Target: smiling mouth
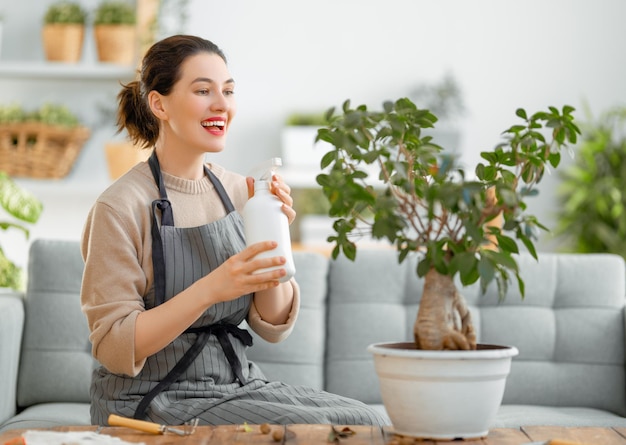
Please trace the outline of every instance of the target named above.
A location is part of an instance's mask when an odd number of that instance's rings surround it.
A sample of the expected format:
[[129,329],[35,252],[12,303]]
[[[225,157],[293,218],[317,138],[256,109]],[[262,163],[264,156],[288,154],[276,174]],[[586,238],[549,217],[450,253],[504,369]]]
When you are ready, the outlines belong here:
[[225,121],[221,120],[217,120],[215,121],[203,121],[201,124],[203,127],[208,128],[214,127],[220,130],[223,130],[225,126]]

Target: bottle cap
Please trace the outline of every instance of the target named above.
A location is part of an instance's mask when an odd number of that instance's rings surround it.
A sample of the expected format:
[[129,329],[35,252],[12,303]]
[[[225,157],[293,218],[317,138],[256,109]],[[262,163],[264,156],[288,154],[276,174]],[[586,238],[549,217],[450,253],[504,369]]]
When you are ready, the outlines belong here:
[[255,190],[265,189],[269,189],[269,183],[272,178],[274,173],[278,167],[282,166],[282,159],[278,157],[274,157],[267,160],[261,163],[256,166],[250,171],[249,175],[255,179]]

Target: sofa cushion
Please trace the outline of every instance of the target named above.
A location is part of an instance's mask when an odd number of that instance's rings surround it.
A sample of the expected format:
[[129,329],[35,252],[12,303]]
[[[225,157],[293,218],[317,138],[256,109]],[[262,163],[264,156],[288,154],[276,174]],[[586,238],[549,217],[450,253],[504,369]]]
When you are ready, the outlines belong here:
[[28,266],[28,285],[25,300],[26,316],[17,394],[18,407],[25,407],[38,403],[63,402],[89,402],[89,389],[92,369],[95,363],[91,355],[88,326],[80,305],[80,289],[84,264],[80,252],[78,243],[74,241],[36,240],[31,244]]
[[562,407],[531,405],[518,405],[506,404],[501,405],[490,428],[519,428],[521,424],[526,426],[535,425],[556,425],[572,427],[586,427],[590,426],[607,427],[626,427],[626,418],[606,411],[582,406],[578,407]]
[[365,350],[368,345],[375,342],[396,341],[410,338],[417,310],[417,300],[421,293],[421,287],[412,267],[413,258],[409,258],[406,263],[398,265],[396,252],[389,249],[359,249],[355,263],[342,256],[330,261],[329,280],[327,353],[326,362],[326,387],[328,391],[357,399],[370,404],[382,403],[371,354]]
[[50,428],[61,426],[75,426],[90,425],[91,423],[89,410],[91,406],[87,403],[42,403],[30,407],[0,426],[0,433],[7,430],[16,429]]
[[521,353],[513,361],[503,400],[505,404],[527,404],[547,406],[582,406],[610,411],[620,415],[626,415],[626,395],[624,361],[624,323],[625,265],[621,256],[605,254],[562,254],[542,253],[537,261],[527,254],[519,257],[520,271],[526,285],[525,299],[521,298],[517,286],[512,286],[505,300],[499,302],[494,286],[482,297],[477,287],[463,290],[468,300],[479,308],[479,328],[481,341],[515,345]]
[[8,418],[14,415],[16,411],[16,393],[18,369],[22,336],[24,319],[24,309],[22,295],[20,294],[0,289],[0,352],[2,356],[0,360],[0,401],[0,424]]
[[326,305],[328,261],[322,254],[312,252],[294,251],[293,255],[296,268],[296,279],[300,287],[301,299],[301,306],[298,319],[290,336],[278,345],[267,343],[251,330],[255,344],[247,352],[248,358],[256,363],[263,371],[269,380],[280,381],[295,385],[302,385],[320,389],[324,387],[324,363],[326,324]]

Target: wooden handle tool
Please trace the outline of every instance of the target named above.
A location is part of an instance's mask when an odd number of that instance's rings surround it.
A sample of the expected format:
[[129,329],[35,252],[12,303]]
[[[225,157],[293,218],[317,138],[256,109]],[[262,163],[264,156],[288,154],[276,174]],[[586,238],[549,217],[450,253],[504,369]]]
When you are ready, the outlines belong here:
[[154,434],[163,434],[166,432],[171,432],[180,435],[186,435],[186,433],[182,430],[151,422],[128,418],[120,416],[111,413],[108,418],[108,424],[111,426],[120,426]]

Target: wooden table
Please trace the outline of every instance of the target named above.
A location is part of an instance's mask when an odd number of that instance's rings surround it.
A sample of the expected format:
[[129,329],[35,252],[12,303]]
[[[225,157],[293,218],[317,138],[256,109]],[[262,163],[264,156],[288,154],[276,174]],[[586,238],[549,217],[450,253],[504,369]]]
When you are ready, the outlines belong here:
[[[465,443],[469,445],[521,445],[535,441],[546,441],[552,439],[564,439],[587,445],[626,445],[626,428],[577,427],[525,426],[518,429],[492,429],[487,438],[463,441],[447,441],[413,440],[405,442],[393,434],[391,429],[368,426],[348,426],[355,434],[345,438],[341,438],[334,443],[341,445],[376,445],[403,444],[428,445],[438,444],[459,445]],[[280,426],[272,425],[272,431],[278,430],[283,433],[283,439],[276,441],[271,434],[262,434],[258,425],[241,426],[227,425],[218,427],[204,426],[199,427],[192,436],[180,436],[170,433],[163,435],[153,435],[122,427],[104,427],[100,433],[118,437],[129,442],[142,442],[148,445],[183,444],[213,445],[226,444],[232,445],[255,444],[277,444],[312,445],[328,444],[329,434],[331,430],[331,425],[296,425]],[[20,437],[25,430],[11,430],[0,435],[0,445],[4,445]],[[95,431],[97,427],[59,427],[48,429],[52,431]],[[341,431],[344,426],[335,426],[336,431]]]

